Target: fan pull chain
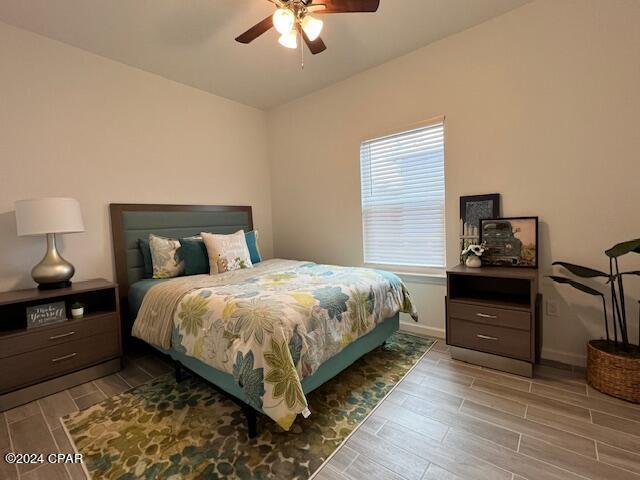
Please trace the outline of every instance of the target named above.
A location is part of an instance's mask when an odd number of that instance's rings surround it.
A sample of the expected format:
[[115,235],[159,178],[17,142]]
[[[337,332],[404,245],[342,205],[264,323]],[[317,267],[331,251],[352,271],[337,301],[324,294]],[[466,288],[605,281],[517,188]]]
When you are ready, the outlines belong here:
[[301,32],[298,32],[300,37],[300,41],[299,41],[301,53],[301,70],[304,70],[304,53],[303,36]]

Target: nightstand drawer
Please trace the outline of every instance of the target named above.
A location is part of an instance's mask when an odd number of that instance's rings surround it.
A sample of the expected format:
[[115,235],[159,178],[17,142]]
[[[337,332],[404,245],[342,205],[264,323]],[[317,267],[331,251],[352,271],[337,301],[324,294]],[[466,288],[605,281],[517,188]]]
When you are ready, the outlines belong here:
[[478,304],[459,302],[453,300],[449,300],[448,313],[450,317],[488,325],[498,326],[530,331],[531,326],[531,313],[523,311],[492,307]]
[[72,371],[87,367],[105,360],[116,357],[120,354],[120,344],[118,330],[66,342],[62,344],[0,359],[0,371],[2,375],[0,382],[0,392],[5,392]]
[[82,319],[64,321],[53,325],[40,327],[0,337],[0,359],[53,346],[96,335],[112,332],[117,333],[119,326],[119,318],[117,313],[92,314]]
[[531,348],[531,334],[525,331],[516,329],[487,325],[451,318],[449,324],[449,329],[448,336],[450,345],[511,357],[528,361],[532,361]]

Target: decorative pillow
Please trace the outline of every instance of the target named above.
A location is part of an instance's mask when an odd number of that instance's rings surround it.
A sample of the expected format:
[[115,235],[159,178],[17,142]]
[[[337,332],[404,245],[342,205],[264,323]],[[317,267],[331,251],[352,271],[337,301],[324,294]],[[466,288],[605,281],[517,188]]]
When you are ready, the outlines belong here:
[[[207,250],[201,236],[196,237],[182,238],[180,240],[181,247],[180,252],[180,258],[184,260],[185,266],[185,276],[210,273],[210,268]],[[258,238],[258,232],[254,230],[255,231],[245,232],[245,237],[252,265],[254,265],[261,262],[261,255],[257,244]]]
[[153,274],[153,266],[151,252],[148,239],[140,238],[138,241],[138,245],[143,259],[144,271],[144,278],[152,278]]
[[261,262],[261,255],[258,246],[258,230],[252,230],[254,231],[246,232],[245,235],[246,241],[250,256],[251,261],[254,265]]
[[182,261],[179,254],[180,244],[180,240],[157,236],[153,234],[149,234],[149,239],[153,268],[153,278],[171,278],[179,276],[184,273],[184,261]]
[[179,240],[181,245],[180,256],[183,259],[185,267],[184,275],[189,275],[206,274],[210,272],[209,262],[206,247],[202,238],[183,238]]
[[203,232],[201,235],[207,250],[209,261],[211,274],[219,273],[223,273],[228,271],[252,267],[252,265],[245,235],[243,229],[237,232],[229,235],[212,234]]

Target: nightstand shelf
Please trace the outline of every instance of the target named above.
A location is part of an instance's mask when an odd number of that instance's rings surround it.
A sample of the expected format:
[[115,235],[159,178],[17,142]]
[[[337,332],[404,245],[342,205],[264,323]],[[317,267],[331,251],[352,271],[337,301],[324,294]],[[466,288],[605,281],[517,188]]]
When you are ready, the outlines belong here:
[[[120,370],[122,353],[117,285],[99,279],[85,282],[77,282],[68,288],[46,291],[34,289],[0,293],[0,370],[2,374],[0,381],[0,410],[4,410]],[[86,314],[81,319],[71,319],[41,326],[27,328],[27,308],[52,302],[64,302],[67,314],[71,312],[70,305],[77,301],[86,306]]]

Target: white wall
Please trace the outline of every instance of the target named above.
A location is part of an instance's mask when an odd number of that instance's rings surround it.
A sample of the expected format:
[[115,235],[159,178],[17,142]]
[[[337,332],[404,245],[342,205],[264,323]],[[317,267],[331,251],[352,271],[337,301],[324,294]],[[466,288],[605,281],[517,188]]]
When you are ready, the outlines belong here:
[[[540,216],[541,273],[549,274],[551,261],[560,259],[607,268],[602,251],[619,241],[640,237],[640,27],[640,2],[633,0],[539,0],[507,14],[271,111],[269,118],[272,162],[272,197],[276,255],[342,264],[362,264],[362,242],[359,182],[359,143],[365,139],[442,114],[446,115],[446,204],[448,265],[457,264],[458,202],[461,195],[501,192],[504,216]],[[572,363],[584,363],[585,340],[602,335],[598,303],[563,288],[557,289],[544,280],[544,295],[559,302],[560,317],[544,317],[544,357]],[[422,331],[441,332],[444,327],[444,284],[438,280],[408,283],[420,310]],[[631,279],[627,291],[640,298],[640,285]],[[639,257],[623,259],[632,269],[640,267]],[[633,305],[633,336],[637,338],[637,307]]]
[[72,196],[80,201],[84,217],[86,232],[62,237],[62,254],[76,266],[76,280],[98,277],[113,279],[111,236],[108,215],[108,204],[113,202],[253,205],[255,226],[260,230],[261,249],[266,256],[272,255],[271,212],[266,117],[264,112],[218,97],[0,23],[0,291],[33,286],[29,271],[44,253],[45,239],[37,237],[17,238],[13,210],[16,199],[46,196]]

